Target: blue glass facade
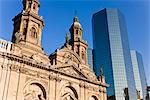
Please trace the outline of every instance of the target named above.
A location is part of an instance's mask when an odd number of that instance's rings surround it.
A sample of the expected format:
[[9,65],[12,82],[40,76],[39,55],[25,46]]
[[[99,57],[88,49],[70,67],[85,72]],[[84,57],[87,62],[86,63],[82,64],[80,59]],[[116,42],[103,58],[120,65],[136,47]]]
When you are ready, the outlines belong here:
[[144,100],[146,100],[147,90],[146,92],[147,87],[146,78],[144,69],[143,62],[141,54],[134,50],[132,50],[130,51],[131,55],[132,63],[134,75],[135,81],[135,83],[137,91],[140,91],[140,98]]
[[119,10],[117,9],[111,8],[107,8],[105,9],[100,11],[94,14],[92,19],[93,37],[94,58],[94,70],[97,76],[101,75],[99,74],[100,66],[103,65],[104,73],[106,80],[106,81],[110,86],[107,90],[108,95],[110,98],[110,100],[125,100],[125,98],[131,100],[137,100],[137,98],[135,86],[133,71],[131,60],[130,51],[128,40],[127,31],[125,21],[123,16]]
[[87,53],[88,59],[88,63],[91,69],[93,70],[93,49],[92,48],[88,48]]

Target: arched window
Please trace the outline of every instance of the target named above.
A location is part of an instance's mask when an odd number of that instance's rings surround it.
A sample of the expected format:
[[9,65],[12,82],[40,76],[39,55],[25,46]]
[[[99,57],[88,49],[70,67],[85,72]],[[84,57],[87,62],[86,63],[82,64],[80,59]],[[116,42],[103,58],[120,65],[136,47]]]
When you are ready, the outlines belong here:
[[24,93],[24,100],[46,100],[46,98],[47,98],[45,89],[41,84],[37,83],[33,83],[31,84],[26,86],[23,93]]
[[80,41],[80,38],[78,38],[78,41]]
[[79,53],[79,46],[77,46],[79,45],[75,46],[75,50],[78,55]]
[[78,30],[76,30],[76,34],[78,34]]
[[75,41],[80,41],[80,38],[78,37],[74,38],[77,40]]
[[82,58],[84,61],[85,58],[85,54],[83,50],[82,52]]
[[34,11],[36,9],[36,5],[34,3],[33,8]]
[[93,96],[90,97],[89,100],[98,100],[98,98],[97,97],[93,95]]
[[23,35],[25,35],[27,31],[27,20],[24,20],[23,23]]
[[61,97],[62,97],[61,100],[78,100],[78,96],[77,92],[74,88],[70,86],[66,86],[63,90],[61,94],[62,94]]
[[31,36],[35,38],[37,38],[37,33],[35,28],[33,26],[31,29]]

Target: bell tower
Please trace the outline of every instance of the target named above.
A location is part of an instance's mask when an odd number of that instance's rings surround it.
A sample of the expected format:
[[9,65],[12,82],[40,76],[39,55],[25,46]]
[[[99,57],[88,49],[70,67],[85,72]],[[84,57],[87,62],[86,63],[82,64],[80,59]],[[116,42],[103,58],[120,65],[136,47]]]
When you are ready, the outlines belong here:
[[23,10],[27,11],[31,11],[37,14],[38,14],[38,12],[40,5],[38,0],[23,0]]
[[38,13],[40,5],[39,0],[23,0],[23,10],[18,15],[13,18],[14,26],[14,28],[12,38],[12,42],[17,44],[21,44],[21,43],[32,46],[33,48],[37,46],[40,47],[41,47],[42,27],[43,29],[44,23],[42,16],[38,15]]
[[73,24],[71,26],[69,30],[71,34],[71,38],[69,42],[69,43],[72,47],[72,50],[79,55],[82,60],[83,63],[86,64],[87,64],[87,49],[88,45],[86,40],[85,42],[82,38],[82,32],[83,30],[81,24],[80,24],[77,16],[75,16],[73,20]]
[[82,32],[83,30],[81,25],[78,20],[78,18],[76,15],[73,20],[73,23],[70,29],[69,30],[71,34],[71,40],[74,41],[81,41],[82,39]]

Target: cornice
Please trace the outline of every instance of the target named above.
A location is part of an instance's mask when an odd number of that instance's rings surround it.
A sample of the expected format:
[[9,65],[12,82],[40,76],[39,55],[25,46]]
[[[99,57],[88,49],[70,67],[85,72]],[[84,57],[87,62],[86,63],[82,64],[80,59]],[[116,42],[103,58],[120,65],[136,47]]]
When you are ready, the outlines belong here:
[[[41,69],[46,71],[53,72],[57,74],[68,76],[68,77],[83,81],[85,81],[92,84],[101,86],[106,87],[107,87],[107,84],[101,83],[99,81],[95,82],[93,82],[87,79],[81,77],[77,77],[72,75],[67,74],[56,69],[49,68],[51,67],[48,65],[46,65],[38,63],[34,63],[32,59],[28,59],[22,56],[21,57],[16,55],[10,54],[11,53],[0,52],[0,56],[4,57],[13,61],[13,60],[21,63],[24,64],[28,65],[32,67]],[[31,73],[27,73],[30,71],[28,71],[29,69],[21,67],[20,68],[15,65],[12,65],[11,70],[18,71],[18,70],[22,73],[30,74],[33,76],[34,76],[36,75],[32,75]],[[58,78],[52,75],[50,76],[47,74],[46,76],[50,79],[55,79],[59,81],[62,79],[56,79]]]

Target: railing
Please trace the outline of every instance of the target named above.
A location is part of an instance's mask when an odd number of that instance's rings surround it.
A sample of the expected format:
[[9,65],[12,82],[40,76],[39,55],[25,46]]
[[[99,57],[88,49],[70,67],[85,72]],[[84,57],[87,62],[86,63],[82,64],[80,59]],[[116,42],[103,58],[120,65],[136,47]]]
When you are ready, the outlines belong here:
[[13,44],[9,41],[3,40],[5,39],[0,39],[0,51],[5,52],[10,52],[12,45]]

